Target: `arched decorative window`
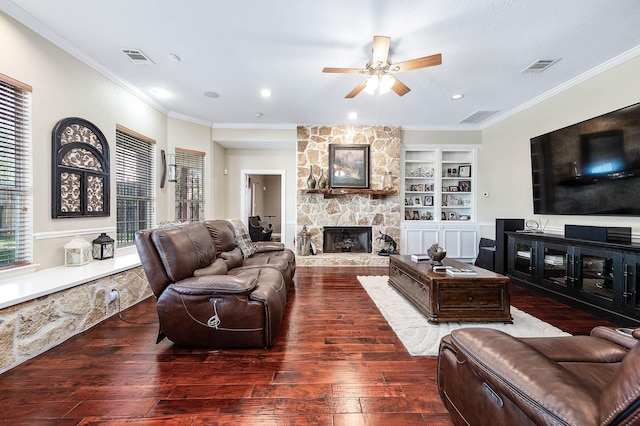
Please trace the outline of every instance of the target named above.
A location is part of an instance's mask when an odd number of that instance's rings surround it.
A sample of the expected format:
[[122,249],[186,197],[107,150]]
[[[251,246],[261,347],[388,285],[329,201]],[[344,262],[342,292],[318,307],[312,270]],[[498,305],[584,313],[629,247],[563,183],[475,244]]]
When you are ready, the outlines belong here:
[[52,196],[53,200],[52,213],[53,218],[110,216],[109,146],[102,132],[94,125],[88,121],[80,118],[71,117],[60,120],[54,128],[52,136],[53,156]]

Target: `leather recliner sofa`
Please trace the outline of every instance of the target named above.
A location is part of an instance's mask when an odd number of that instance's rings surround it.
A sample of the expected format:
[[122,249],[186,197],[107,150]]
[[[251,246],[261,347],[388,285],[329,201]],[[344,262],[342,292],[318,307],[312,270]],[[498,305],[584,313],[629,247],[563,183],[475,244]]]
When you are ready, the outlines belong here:
[[[274,343],[284,316],[288,292],[295,272],[295,255],[281,243],[265,243],[259,248],[249,242],[244,252],[238,246],[231,221],[220,220],[194,223],[178,226],[139,231],[134,235],[142,266],[157,301],[157,308],[160,324],[158,343],[165,337],[175,343],[188,346],[216,348],[243,347],[271,347]],[[247,245],[239,235],[240,244]]]
[[438,387],[441,398],[456,425],[582,425],[640,425],[640,330],[595,327],[588,336],[576,336],[537,338],[516,338],[500,331],[486,328],[466,328],[453,331],[441,340],[438,361]]

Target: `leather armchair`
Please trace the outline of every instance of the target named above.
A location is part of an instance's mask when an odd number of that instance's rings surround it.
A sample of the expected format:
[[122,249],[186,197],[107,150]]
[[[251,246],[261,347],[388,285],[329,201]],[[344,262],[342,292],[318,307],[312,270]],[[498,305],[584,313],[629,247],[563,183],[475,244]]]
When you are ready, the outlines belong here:
[[249,216],[249,233],[250,237],[253,242],[266,241],[270,241],[272,234],[273,230],[265,228],[261,225],[261,221],[260,216]]
[[441,340],[438,361],[438,387],[441,398],[456,425],[630,425],[640,423],[640,329],[625,332],[603,327],[595,327],[589,336],[577,336],[546,338],[516,338],[497,330],[482,328],[469,328],[456,330]]

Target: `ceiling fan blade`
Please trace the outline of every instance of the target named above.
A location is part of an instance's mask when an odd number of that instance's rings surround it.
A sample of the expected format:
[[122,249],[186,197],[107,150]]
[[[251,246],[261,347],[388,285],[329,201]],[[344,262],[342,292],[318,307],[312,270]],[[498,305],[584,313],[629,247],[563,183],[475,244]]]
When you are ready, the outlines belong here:
[[367,69],[345,68],[337,68],[325,67],[322,72],[327,73],[358,73],[362,74],[364,73],[368,73]]
[[436,54],[428,56],[392,64],[389,70],[391,72],[401,72],[427,67],[439,65],[442,63],[442,59],[441,54]]
[[367,82],[367,80],[365,80],[358,85],[350,92],[344,97],[346,98],[353,98],[357,95],[363,90],[365,89]]
[[384,64],[387,62],[390,45],[390,37],[380,36],[374,36],[373,43],[373,51],[372,62],[374,65],[378,64]]
[[398,79],[394,77],[395,78],[395,82],[391,88],[394,92],[400,96],[402,96],[408,93],[408,92],[412,90]]

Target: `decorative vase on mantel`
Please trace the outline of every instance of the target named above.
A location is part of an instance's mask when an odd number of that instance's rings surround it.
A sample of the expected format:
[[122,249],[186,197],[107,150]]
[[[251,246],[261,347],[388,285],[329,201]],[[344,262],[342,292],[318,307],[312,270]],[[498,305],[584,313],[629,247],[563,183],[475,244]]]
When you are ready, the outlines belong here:
[[316,186],[316,181],[313,175],[313,172],[311,164],[309,167],[310,169],[310,173],[306,183],[307,183],[307,188],[310,189],[314,189]]
[[321,170],[321,174],[318,180],[318,188],[321,189],[325,189],[327,185],[327,181],[324,174],[324,170],[322,168]]
[[383,189],[386,190],[392,190],[393,188],[393,178],[390,171],[387,171],[383,179]]

